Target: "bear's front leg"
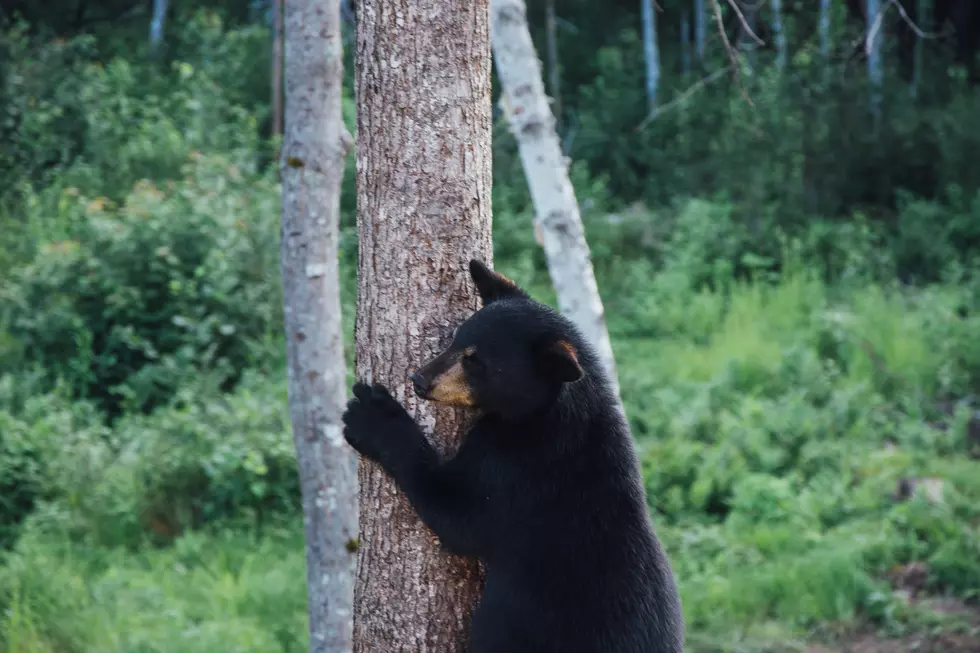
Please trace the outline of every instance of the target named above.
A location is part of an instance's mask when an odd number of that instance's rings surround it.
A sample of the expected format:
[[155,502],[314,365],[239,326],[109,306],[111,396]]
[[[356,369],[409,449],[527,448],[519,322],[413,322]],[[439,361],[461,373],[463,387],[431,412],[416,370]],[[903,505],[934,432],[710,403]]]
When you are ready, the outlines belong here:
[[487,509],[488,494],[477,486],[477,464],[465,446],[455,458],[443,462],[412,418],[382,385],[358,383],[353,388],[354,398],[350,401],[344,414],[345,438],[361,455],[377,462],[405,494],[421,518],[448,550],[461,555],[484,555],[488,546],[490,530]]

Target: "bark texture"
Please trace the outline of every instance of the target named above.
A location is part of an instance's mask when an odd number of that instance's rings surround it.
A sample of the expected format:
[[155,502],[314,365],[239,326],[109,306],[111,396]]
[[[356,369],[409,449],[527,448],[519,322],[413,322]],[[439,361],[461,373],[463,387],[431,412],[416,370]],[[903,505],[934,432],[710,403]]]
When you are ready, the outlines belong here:
[[[479,306],[466,268],[470,257],[491,261],[491,91],[488,6],[486,0],[359,0],[357,14],[357,69],[358,303],[356,320],[357,378],[385,384],[419,422],[437,449],[446,452],[455,447],[464,414],[418,400],[410,390],[409,375],[450,341],[453,328]],[[364,653],[447,653],[466,650],[470,612],[479,594],[482,576],[477,563],[446,555],[395,485],[372,463],[362,460],[359,467],[361,520],[354,621],[355,652]]]
[[555,131],[554,120],[542,83],[541,66],[530,35],[523,0],[492,0],[492,38],[495,64],[501,84],[511,128],[516,138],[536,213],[550,274],[562,313],[574,322],[595,347],[617,393],[618,385],[615,362],[579,209],[568,174],[567,164]]
[[356,458],[343,439],[341,417],[347,397],[337,267],[339,196],[345,157],[352,143],[341,116],[341,86],[343,70],[338,0],[285,0],[286,119],[281,170],[283,207],[281,251],[287,351],[289,367],[289,401],[303,497],[310,624],[310,650],[314,653],[340,653],[351,650],[353,582],[357,520],[356,483]]

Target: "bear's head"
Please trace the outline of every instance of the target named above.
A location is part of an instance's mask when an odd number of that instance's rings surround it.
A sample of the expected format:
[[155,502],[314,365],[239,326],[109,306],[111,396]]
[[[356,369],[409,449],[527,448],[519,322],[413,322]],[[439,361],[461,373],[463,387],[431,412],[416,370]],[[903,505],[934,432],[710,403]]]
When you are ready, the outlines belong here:
[[470,273],[484,306],[456,328],[451,345],[412,375],[415,391],[420,397],[444,404],[471,407],[512,419],[520,419],[548,409],[559,397],[563,385],[578,381],[584,376],[581,339],[572,325],[554,310],[533,300],[511,280],[490,270],[481,261],[473,260],[470,264]]

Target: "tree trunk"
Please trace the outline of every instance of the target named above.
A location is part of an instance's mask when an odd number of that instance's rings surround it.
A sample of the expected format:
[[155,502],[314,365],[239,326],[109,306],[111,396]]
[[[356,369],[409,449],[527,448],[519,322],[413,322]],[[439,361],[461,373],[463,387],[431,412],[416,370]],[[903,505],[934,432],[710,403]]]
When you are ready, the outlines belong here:
[[506,112],[519,147],[519,152],[529,185],[552,281],[556,290],[560,310],[577,325],[595,347],[617,393],[618,384],[614,358],[579,210],[560,145],[554,127],[554,121],[542,84],[540,63],[531,39],[523,0],[491,0],[494,60],[505,98]]
[[150,44],[152,52],[157,52],[162,44],[165,21],[168,7],[168,0],[153,0],[151,25],[150,30]]
[[819,26],[820,42],[820,51],[822,56],[826,59],[830,57],[831,39],[831,0],[820,0]]
[[703,63],[705,53],[705,49],[707,26],[707,12],[704,4],[705,0],[694,0],[694,28],[695,50],[696,56],[699,62]]
[[689,76],[691,69],[691,54],[690,25],[689,12],[686,10],[682,10],[680,18],[680,36],[681,66],[683,77]]
[[356,485],[356,457],[343,440],[341,418],[347,396],[340,309],[337,248],[340,189],[345,158],[352,141],[342,122],[341,101],[343,68],[338,0],[286,0],[286,132],[283,146],[281,262],[283,282],[290,410],[302,489],[306,543],[310,649],[313,653],[340,653],[351,650],[351,624],[357,519]]
[[[916,98],[921,84],[925,60],[925,40],[922,36],[916,35],[916,39],[914,53],[914,66],[912,79],[910,87],[910,93],[911,97]],[[932,30],[932,17],[933,11],[932,0],[917,0],[916,11],[916,16],[920,30],[924,33],[930,33]]]
[[660,70],[659,49],[657,40],[656,19],[656,12],[654,6],[654,0],[641,0],[641,9],[643,29],[644,54],[646,73],[646,92],[648,104],[648,112],[653,112],[656,107],[660,76]]
[[[453,327],[479,307],[467,270],[470,257],[491,261],[491,95],[489,17],[486,3],[443,0],[359,0],[357,11],[357,71],[358,301],[356,321],[357,377],[363,381],[384,383],[428,432],[436,449],[446,452],[458,441],[462,413],[419,400],[410,390],[409,375],[450,341]],[[363,460],[359,467],[361,519],[354,620],[355,651],[362,653],[448,653],[465,650],[470,613],[479,593],[483,575],[475,562],[447,555],[388,477],[375,465]]]
[[881,89],[883,81],[883,65],[881,51],[881,45],[884,34],[883,20],[879,16],[882,8],[880,0],[866,0],[866,17],[865,50],[867,61],[869,83],[871,91],[871,112],[877,118],[881,113]]
[[560,93],[560,76],[557,41],[557,24],[554,0],[547,0],[546,15],[546,23],[549,77],[549,89],[556,122],[556,128],[560,129],[562,117],[562,109]]
[[282,0],[271,0],[273,42],[271,72],[271,135],[273,140],[282,133],[282,10]]
[[782,15],[782,0],[771,0],[772,21],[771,23],[777,55],[776,60],[777,69],[780,73],[784,72],[788,58],[788,47]]

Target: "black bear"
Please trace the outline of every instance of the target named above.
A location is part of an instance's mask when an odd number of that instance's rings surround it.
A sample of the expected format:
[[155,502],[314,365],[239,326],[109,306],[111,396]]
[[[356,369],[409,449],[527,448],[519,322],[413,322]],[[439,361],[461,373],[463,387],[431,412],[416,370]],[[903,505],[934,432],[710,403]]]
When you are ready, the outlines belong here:
[[476,409],[476,420],[453,457],[443,460],[408,413],[381,385],[356,384],[344,417],[346,440],[362,455],[379,463],[406,495],[422,519],[450,552],[484,560],[487,583],[471,624],[470,653],[681,653],[684,639],[681,609],[673,574],[652,527],[629,428],[594,351],[569,321],[478,261],[470,261],[470,271],[484,306],[456,329],[450,347],[411,376],[416,393],[425,399]]

